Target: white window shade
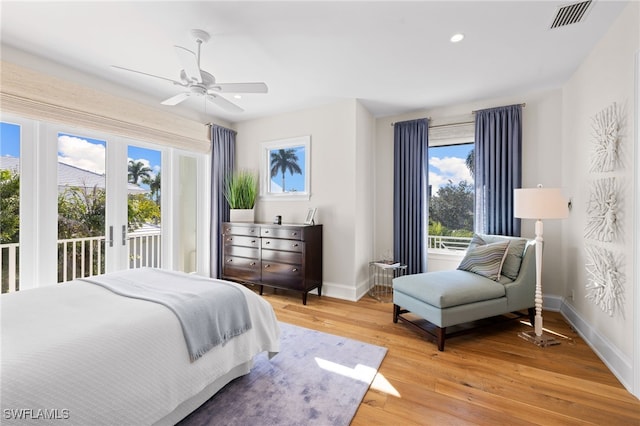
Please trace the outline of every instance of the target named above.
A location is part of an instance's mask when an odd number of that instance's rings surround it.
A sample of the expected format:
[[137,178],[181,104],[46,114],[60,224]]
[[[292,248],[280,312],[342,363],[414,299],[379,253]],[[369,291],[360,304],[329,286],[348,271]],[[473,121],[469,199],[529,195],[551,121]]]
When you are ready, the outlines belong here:
[[468,143],[473,143],[475,139],[475,123],[473,114],[443,118],[439,119],[435,118],[429,121],[429,146],[441,146]]
[[75,126],[108,133],[133,139],[201,153],[208,152],[210,148],[207,126],[169,113],[154,109],[126,99],[120,98],[31,70],[2,60],[1,65],[0,106],[1,111],[32,119]]

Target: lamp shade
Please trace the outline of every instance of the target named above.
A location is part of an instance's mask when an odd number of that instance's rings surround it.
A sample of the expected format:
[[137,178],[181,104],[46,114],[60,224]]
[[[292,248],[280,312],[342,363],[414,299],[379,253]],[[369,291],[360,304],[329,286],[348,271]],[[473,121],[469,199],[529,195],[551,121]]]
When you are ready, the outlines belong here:
[[563,195],[559,188],[544,188],[540,186],[536,188],[523,188],[514,190],[514,216],[518,218],[529,219],[559,219],[568,217],[568,202]]

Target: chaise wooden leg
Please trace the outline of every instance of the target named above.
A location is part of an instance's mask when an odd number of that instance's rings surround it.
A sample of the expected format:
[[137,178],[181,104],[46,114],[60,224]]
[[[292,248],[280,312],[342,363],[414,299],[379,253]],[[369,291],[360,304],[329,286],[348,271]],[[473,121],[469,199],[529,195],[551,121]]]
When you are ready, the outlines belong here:
[[445,331],[446,331],[446,327],[436,327],[436,333],[438,350],[440,351],[444,351],[445,340],[446,336]]
[[393,323],[397,323],[398,321],[398,317],[400,309],[400,308],[398,305],[394,304],[393,309]]

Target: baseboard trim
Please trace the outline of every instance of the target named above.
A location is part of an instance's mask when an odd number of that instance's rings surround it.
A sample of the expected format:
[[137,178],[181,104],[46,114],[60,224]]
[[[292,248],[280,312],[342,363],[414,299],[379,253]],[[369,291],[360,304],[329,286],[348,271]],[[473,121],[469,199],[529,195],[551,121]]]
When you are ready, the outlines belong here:
[[[322,295],[325,296],[354,302],[360,299],[368,290],[367,283],[365,282],[360,284],[357,288],[349,285],[324,281],[322,285]],[[317,295],[317,288],[308,293]]]
[[603,362],[629,392],[633,394],[634,375],[632,361],[615,347],[609,340],[590,325],[575,309],[572,305],[562,298],[555,296],[544,296],[544,308],[552,311],[560,312],[561,314],[594,352]]

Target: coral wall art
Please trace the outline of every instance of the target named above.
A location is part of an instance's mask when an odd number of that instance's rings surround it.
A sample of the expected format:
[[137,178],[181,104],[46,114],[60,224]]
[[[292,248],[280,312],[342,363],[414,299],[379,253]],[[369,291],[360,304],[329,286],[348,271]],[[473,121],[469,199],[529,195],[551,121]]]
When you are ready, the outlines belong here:
[[586,246],[587,261],[586,268],[588,276],[588,282],[586,286],[587,293],[586,298],[594,302],[598,307],[611,316],[618,310],[623,314],[624,289],[623,285],[624,275],[621,271],[622,265],[621,259],[614,256],[613,252],[603,248],[595,246]]
[[612,242],[616,240],[618,236],[620,228],[618,218],[619,205],[618,204],[618,189],[615,178],[596,179],[592,184],[590,196],[587,207],[587,223],[585,229],[585,239],[591,239],[603,242]]
[[590,171],[595,172],[606,172],[613,171],[616,167],[619,161],[618,146],[618,137],[619,123],[617,111],[615,102],[592,117],[593,143],[593,149],[591,159]]

